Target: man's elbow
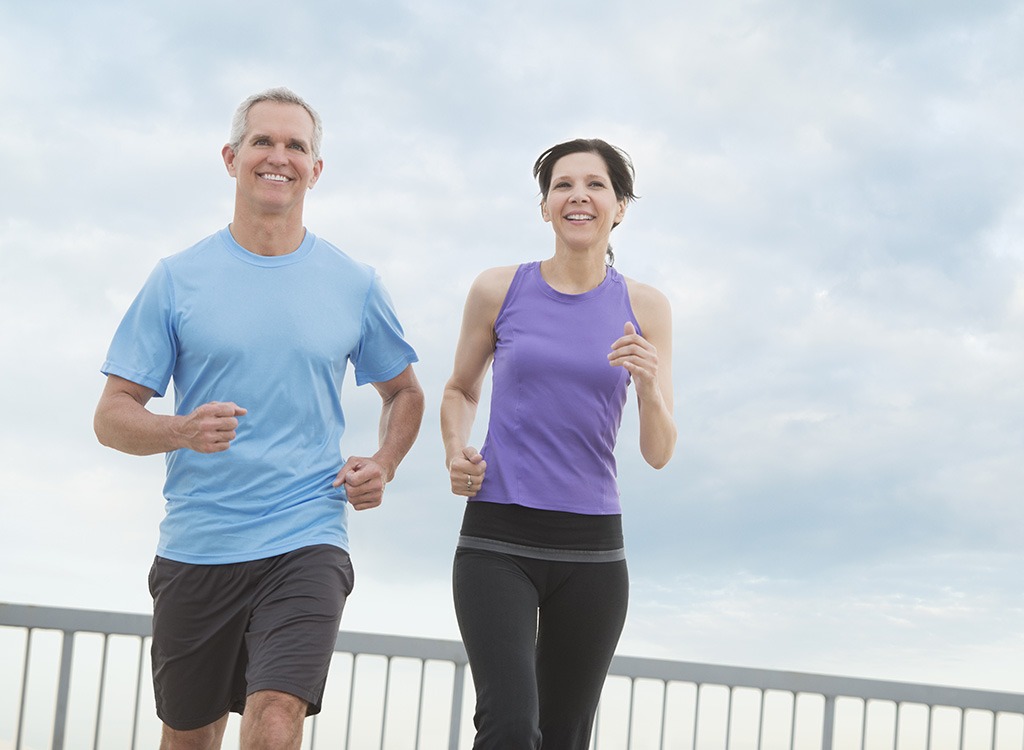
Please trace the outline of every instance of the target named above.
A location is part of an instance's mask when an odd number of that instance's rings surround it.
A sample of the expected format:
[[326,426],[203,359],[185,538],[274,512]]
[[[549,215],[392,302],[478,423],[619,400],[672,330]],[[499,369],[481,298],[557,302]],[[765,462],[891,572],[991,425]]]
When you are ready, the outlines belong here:
[[99,443],[105,447],[124,452],[133,452],[125,447],[123,424],[117,418],[117,409],[112,400],[101,400],[94,414],[93,425],[94,432]]
[[397,411],[407,418],[414,419],[417,424],[421,421],[425,410],[425,393],[417,380],[404,386],[393,394],[390,398],[385,399],[385,406],[390,410]]
[[418,405],[422,406],[425,402],[425,395],[422,386],[413,373],[408,381],[399,388],[394,395],[395,398],[402,400],[411,405]]
[[418,383],[410,387],[410,393],[406,396],[409,399],[410,409],[414,410],[420,420],[425,412],[425,402],[426,404],[425,394],[421,386]]
[[112,432],[109,427],[101,408],[98,407],[94,415],[93,426],[94,432],[99,443],[104,446],[109,448],[113,448]]

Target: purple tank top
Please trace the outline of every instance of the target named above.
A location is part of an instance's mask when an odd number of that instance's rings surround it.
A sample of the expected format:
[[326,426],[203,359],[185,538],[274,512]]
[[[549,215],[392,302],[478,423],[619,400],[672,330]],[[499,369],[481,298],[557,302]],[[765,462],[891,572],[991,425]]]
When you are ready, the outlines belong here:
[[620,514],[621,510],[613,453],[630,377],[624,368],[610,366],[607,359],[612,343],[621,336],[627,320],[640,330],[630,304],[625,279],[610,266],[601,285],[578,296],[555,291],[543,279],[538,261],[519,266],[495,322],[496,342],[492,374],[492,394],[488,432],[481,452],[487,463],[484,485],[473,500],[592,515]]

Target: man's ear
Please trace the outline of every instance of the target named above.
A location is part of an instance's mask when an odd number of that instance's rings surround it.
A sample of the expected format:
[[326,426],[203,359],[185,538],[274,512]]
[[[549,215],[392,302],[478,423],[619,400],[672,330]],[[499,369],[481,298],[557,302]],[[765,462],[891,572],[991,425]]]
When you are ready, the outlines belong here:
[[222,150],[222,155],[228,174],[233,177],[237,177],[234,163],[235,157],[235,153],[230,144],[225,144]]
[[318,180],[323,170],[324,164],[323,160],[319,159],[314,165],[312,175],[307,186],[310,191]]

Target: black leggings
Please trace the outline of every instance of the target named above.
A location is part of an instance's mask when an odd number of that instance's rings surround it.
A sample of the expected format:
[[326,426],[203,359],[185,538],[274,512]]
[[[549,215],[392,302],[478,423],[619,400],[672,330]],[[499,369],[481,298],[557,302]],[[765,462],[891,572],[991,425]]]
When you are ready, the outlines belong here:
[[477,729],[473,750],[585,750],[589,745],[595,714],[608,668],[624,623],[628,597],[628,575],[625,561],[599,563],[554,562],[460,547],[455,556],[453,586],[456,613],[472,671],[477,701],[474,722]]

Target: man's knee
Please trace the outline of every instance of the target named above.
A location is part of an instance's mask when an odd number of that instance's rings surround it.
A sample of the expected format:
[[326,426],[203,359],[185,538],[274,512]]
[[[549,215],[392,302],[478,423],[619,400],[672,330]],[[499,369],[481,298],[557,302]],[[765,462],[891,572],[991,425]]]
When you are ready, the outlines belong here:
[[303,723],[307,713],[307,701],[290,694],[273,690],[259,690],[247,696],[242,722],[242,747],[247,748],[279,747],[284,748],[298,747],[298,743],[301,739]]
[[249,716],[251,711],[255,719],[264,716],[287,717],[305,719],[308,705],[306,701],[292,694],[280,691],[267,689],[256,691],[247,696],[244,715]]
[[174,729],[164,724],[161,737],[160,750],[219,750],[228,718],[227,714],[215,722],[197,729],[184,731]]

